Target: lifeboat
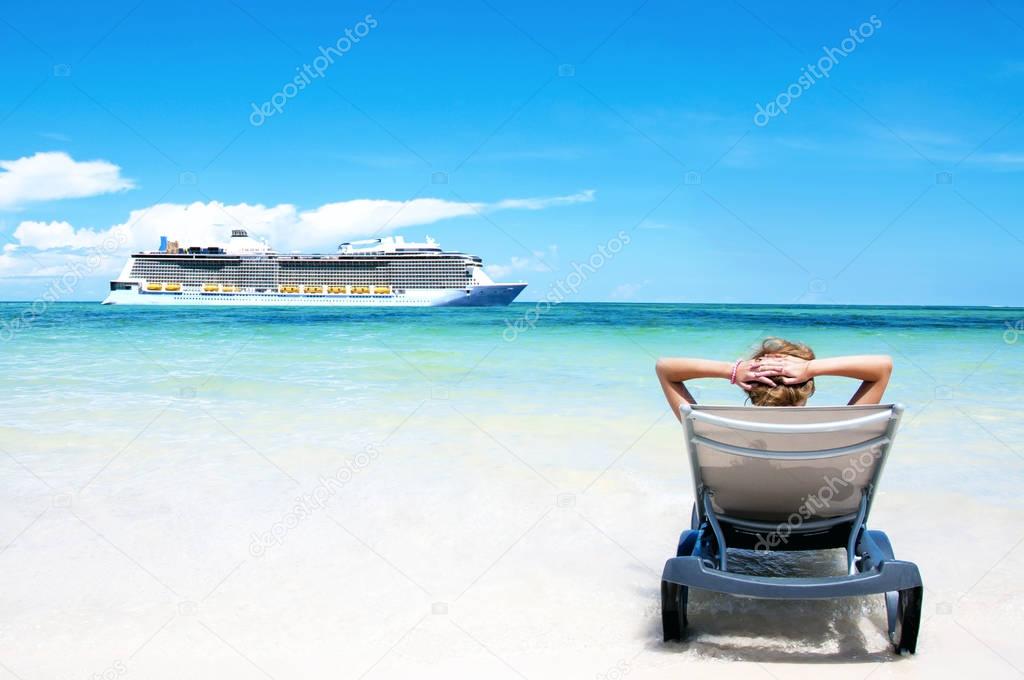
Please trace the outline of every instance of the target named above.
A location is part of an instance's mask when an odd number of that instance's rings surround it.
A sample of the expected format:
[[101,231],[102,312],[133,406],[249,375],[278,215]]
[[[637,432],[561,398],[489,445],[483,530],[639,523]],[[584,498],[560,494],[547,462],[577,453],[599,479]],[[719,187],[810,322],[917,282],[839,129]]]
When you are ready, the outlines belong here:
[[390,288],[386,286],[378,286],[374,288],[374,294],[381,295],[386,295],[391,293]]
[[146,287],[148,291],[159,291],[163,290],[163,285],[158,283],[149,283]]
[[332,286],[327,289],[329,294],[343,294],[346,292],[346,288],[343,286]]
[[291,294],[300,292],[298,286],[283,286],[279,289],[281,293],[286,293]]
[[202,286],[204,292],[216,292],[220,290],[220,286],[217,284],[206,284]]
[[323,288],[319,286],[307,286],[303,289],[305,294],[323,294]]
[[165,290],[174,292],[176,291],[180,291],[181,285],[177,283],[169,283],[165,285]]
[[221,287],[222,292],[238,292],[238,287],[225,285]]
[[370,292],[370,288],[365,286],[352,286],[350,292],[353,294],[367,294]]

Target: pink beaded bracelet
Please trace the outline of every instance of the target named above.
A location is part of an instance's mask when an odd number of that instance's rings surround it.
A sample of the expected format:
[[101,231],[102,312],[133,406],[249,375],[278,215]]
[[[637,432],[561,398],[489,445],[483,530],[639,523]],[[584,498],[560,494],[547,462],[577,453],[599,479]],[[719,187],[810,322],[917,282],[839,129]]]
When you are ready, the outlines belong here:
[[736,380],[738,368],[742,361],[742,359],[738,359],[734,364],[732,368],[730,380],[730,384],[736,384]]

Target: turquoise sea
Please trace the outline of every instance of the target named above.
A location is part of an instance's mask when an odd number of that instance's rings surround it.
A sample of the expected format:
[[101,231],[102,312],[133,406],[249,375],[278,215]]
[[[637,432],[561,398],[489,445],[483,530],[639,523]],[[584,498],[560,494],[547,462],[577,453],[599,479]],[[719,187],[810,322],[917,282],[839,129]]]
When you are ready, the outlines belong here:
[[[5,423],[60,423],[64,429],[89,431],[106,424],[129,428],[151,407],[186,408],[188,402],[251,418],[342,419],[365,427],[367,418],[385,420],[442,391],[459,407],[491,416],[549,419],[586,418],[612,421],[649,416],[662,410],[661,395],[652,377],[654,359],[664,355],[690,355],[730,360],[744,355],[766,334],[808,342],[822,357],[843,353],[885,353],[893,356],[897,367],[888,395],[910,407],[910,418],[958,407],[996,414],[1015,410],[1024,374],[1024,309],[620,304],[563,304],[537,315],[533,304],[516,304],[506,308],[377,310],[210,308],[174,310],[76,303],[55,305],[17,331],[4,330],[0,356],[0,379],[9,398],[2,408]],[[820,380],[816,403],[843,403],[853,389],[845,380]],[[740,404],[743,394],[717,381],[706,381],[699,399]],[[0,303],[0,319],[11,321],[28,308],[22,303]]]
[[[172,677],[167,660],[202,657],[227,669],[239,659],[194,632],[200,620],[274,677],[303,677],[331,668],[341,677],[359,677],[394,644],[401,647],[373,672],[401,675],[405,663],[423,673],[489,672],[495,653],[528,677],[606,675],[625,662],[636,674],[724,659],[779,664],[821,658],[868,663],[886,659],[878,604],[694,602],[699,644],[668,651],[658,646],[657,575],[688,518],[692,496],[678,425],[665,406],[652,369],[659,355],[740,358],[766,334],[804,341],[820,355],[886,352],[896,360],[888,397],[909,407],[875,510],[874,524],[889,531],[898,552],[922,565],[931,609],[916,663],[947,669],[960,662],[942,657],[942,640],[956,633],[948,608],[1010,658],[1024,663],[1008,632],[1021,621],[1020,557],[1006,552],[1022,536],[1024,463],[1024,309],[997,308],[598,304],[462,309],[157,309],[66,302],[25,317],[26,302],[0,304],[0,482],[5,501],[0,515],[2,639],[6,646],[37,649],[11,661],[29,677],[90,677],[119,660],[145,677]],[[813,404],[844,404],[857,385],[840,379],[820,379]],[[723,381],[701,381],[696,393],[700,401],[740,404],[743,394]],[[946,534],[971,538],[972,559],[951,560]],[[787,565],[791,569],[833,568],[827,559]],[[451,626],[470,630],[482,646],[463,649],[467,638]],[[734,626],[712,615],[724,609],[740,622]],[[166,620],[154,642],[131,654]],[[63,654],[44,653],[58,640]]]

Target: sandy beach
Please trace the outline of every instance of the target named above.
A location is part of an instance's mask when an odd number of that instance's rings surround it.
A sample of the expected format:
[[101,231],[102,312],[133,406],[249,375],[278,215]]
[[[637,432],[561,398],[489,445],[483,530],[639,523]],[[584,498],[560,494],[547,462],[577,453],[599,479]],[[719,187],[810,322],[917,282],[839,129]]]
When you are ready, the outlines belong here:
[[[892,395],[910,406],[870,524],[890,534],[897,554],[920,564],[927,589],[922,637],[916,657],[894,657],[885,638],[882,598],[821,602],[766,602],[697,593],[691,599],[692,636],[686,644],[661,643],[658,591],[661,568],[688,519],[692,497],[678,424],[661,404],[649,354],[715,334],[714,328],[646,327],[658,310],[590,331],[566,310],[512,344],[500,338],[501,314],[463,326],[444,319],[330,321],[308,316],[285,325],[270,311],[235,320],[248,343],[233,343],[199,316],[186,323],[148,313],[96,319],[94,308],[67,306],[60,317],[9,344],[3,356],[3,513],[0,517],[3,671],[11,678],[445,677],[472,675],[528,678],[803,677],[949,677],[958,672],[1010,678],[1024,663],[1013,632],[1022,621],[1019,481],[1024,470],[1012,397],[1019,370],[1015,346],[1003,342],[989,312],[971,329],[891,328],[858,339],[853,331],[802,329],[825,350],[892,343],[899,351]],[[742,568],[761,574],[839,573],[842,554],[809,553],[773,561],[738,554]],[[941,386],[932,382],[946,345],[971,348]],[[758,330],[753,323],[716,334],[730,354]],[[462,354],[413,348],[431,335],[458,340]],[[60,323],[77,339],[75,356],[55,351]],[[707,384],[706,399],[740,403],[728,386]],[[843,383],[824,383],[820,403],[841,398]],[[621,309],[595,309],[585,313],[615,319]],[[174,339],[157,344],[168,323],[177,327]],[[116,337],[105,356],[88,351]]]

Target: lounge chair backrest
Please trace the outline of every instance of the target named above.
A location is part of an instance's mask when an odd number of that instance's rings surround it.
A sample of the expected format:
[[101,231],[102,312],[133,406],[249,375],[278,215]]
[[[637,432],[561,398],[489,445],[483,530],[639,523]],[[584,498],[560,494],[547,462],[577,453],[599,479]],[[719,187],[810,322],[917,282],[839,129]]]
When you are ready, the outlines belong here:
[[698,500],[705,489],[712,491],[711,504],[715,514],[761,522],[790,521],[796,512],[805,521],[833,518],[857,513],[863,493],[877,483],[902,412],[902,406],[882,405],[831,407],[730,407],[683,405],[681,412]]

